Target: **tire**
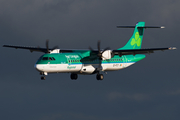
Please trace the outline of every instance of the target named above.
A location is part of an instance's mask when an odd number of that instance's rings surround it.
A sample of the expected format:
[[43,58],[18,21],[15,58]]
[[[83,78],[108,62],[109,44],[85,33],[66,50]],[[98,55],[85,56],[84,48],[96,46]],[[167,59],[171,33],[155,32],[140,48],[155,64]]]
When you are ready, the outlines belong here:
[[96,77],[97,80],[103,80],[104,77],[103,74],[97,74]]
[[43,76],[42,75],[41,80],[45,80],[45,76]]
[[78,75],[73,73],[72,73],[70,77],[71,77],[72,80],[76,80],[78,77]]

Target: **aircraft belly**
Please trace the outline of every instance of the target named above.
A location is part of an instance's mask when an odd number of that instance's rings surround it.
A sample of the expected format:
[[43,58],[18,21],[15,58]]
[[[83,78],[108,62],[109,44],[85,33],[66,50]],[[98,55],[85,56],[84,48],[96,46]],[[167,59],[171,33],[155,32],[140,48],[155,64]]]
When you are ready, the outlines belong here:
[[109,64],[102,64],[103,70],[104,71],[110,71],[119,70],[127,67],[135,63],[111,63]]
[[[36,67],[37,70],[41,72],[56,73],[58,73],[63,72],[61,73],[70,72],[80,72],[80,74],[90,74],[94,72],[98,66],[98,64],[91,64],[87,65],[77,64],[72,65],[66,64],[37,64]],[[102,71],[113,71],[122,69],[127,67],[135,63],[133,62],[131,63],[114,63],[102,64]]]
[[119,70],[123,68],[122,64],[116,63],[117,64],[111,63],[109,64],[102,64],[102,68],[104,68],[101,70],[106,71],[108,71]]
[[77,65],[73,65],[63,64],[49,64],[51,65],[45,64],[41,64],[43,65],[38,65],[39,70],[37,71],[41,71],[51,73],[66,72],[77,72],[81,70],[82,66],[81,64]]

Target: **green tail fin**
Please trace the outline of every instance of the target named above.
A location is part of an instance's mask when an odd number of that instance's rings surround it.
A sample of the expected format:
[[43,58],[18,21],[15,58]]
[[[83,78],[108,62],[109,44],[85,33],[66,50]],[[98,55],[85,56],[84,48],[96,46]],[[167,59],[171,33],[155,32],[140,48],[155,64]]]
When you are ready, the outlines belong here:
[[[141,49],[141,47],[143,36],[145,26],[145,22],[138,22],[135,27],[134,32],[132,36],[129,40],[127,44],[123,47],[118,49],[118,50],[122,49],[120,50],[127,49]],[[133,26],[129,27],[129,28],[133,28],[131,27]]]

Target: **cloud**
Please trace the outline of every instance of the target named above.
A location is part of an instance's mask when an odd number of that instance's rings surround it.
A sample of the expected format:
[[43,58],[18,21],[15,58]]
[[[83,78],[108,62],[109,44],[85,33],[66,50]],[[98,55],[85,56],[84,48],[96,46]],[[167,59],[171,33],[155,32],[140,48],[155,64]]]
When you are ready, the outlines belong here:
[[62,113],[54,113],[46,115],[45,115],[38,120],[58,120],[63,118],[63,117]]
[[174,90],[176,91],[164,92],[165,93],[157,92],[152,94],[136,93],[126,93],[116,92],[112,92],[108,93],[107,97],[109,101],[118,100],[126,99],[129,100],[138,101],[142,101],[151,100],[155,98],[159,98],[163,96],[166,97],[168,97],[172,95],[180,95],[180,90]]
[[149,95],[140,93],[131,94],[116,92],[112,92],[108,94],[108,98],[111,102],[111,100],[122,99],[127,99],[131,100],[140,101],[149,100],[150,98],[150,96]]
[[168,92],[169,95],[180,95],[180,88],[179,90],[175,90],[175,91]]
[[46,115],[45,115],[38,120],[61,120],[59,119],[68,120],[72,119],[75,120],[101,120],[99,119],[108,120],[112,120],[112,119],[101,116],[101,117],[93,115],[86,114],[82,113],[74,112],[61,112],[57,113],[54,113]]

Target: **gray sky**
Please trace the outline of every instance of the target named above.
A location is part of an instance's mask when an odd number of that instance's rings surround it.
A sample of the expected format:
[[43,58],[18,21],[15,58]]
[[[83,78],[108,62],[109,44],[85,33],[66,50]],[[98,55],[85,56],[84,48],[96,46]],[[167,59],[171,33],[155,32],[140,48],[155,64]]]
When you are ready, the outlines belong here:
[[[96,81],[95,75],[87,76],[80,75],[77,81],[70,81],[70,74],[52,74],[47,76],[47,80],[41,82],[39,73],[33,68],[36,61],[43,53],[31,53],[27,50],[11,49],[0,47],[1,58],[0,95],[0,119],[7,120],[60,120],[116,120],[157,120],[161,119],[166,120],[176,120],[180,119],[180,102],[179,57],[179,50],[159,52],[149,55],[143,60],[130,67],[123,70],[108,73],[103,81]],[[61,48],[72,49],[86,49],[90,46],[96,48],[98,40],[101,40],[101,48],[109,47],[116,49],[124,46],[132,35],[133,29],[117,29],[116,25],[134,25],[139,21],[145,21],[148,26],[165,25],[166,29],[146,29],[145,31],[142,48],[170,47],[175,46],[180,49],[179,32],[180,26],[179,22],[180,16],[180,1],[176,0],[150,0],[152,1],[140,0],[133,1],[127,0],[35,0],[0,0],[0,45],[6,44],[32,46],[38,46],[45,47],[45,40],[50,38],[50,46],[52,47],[57,45]]]

